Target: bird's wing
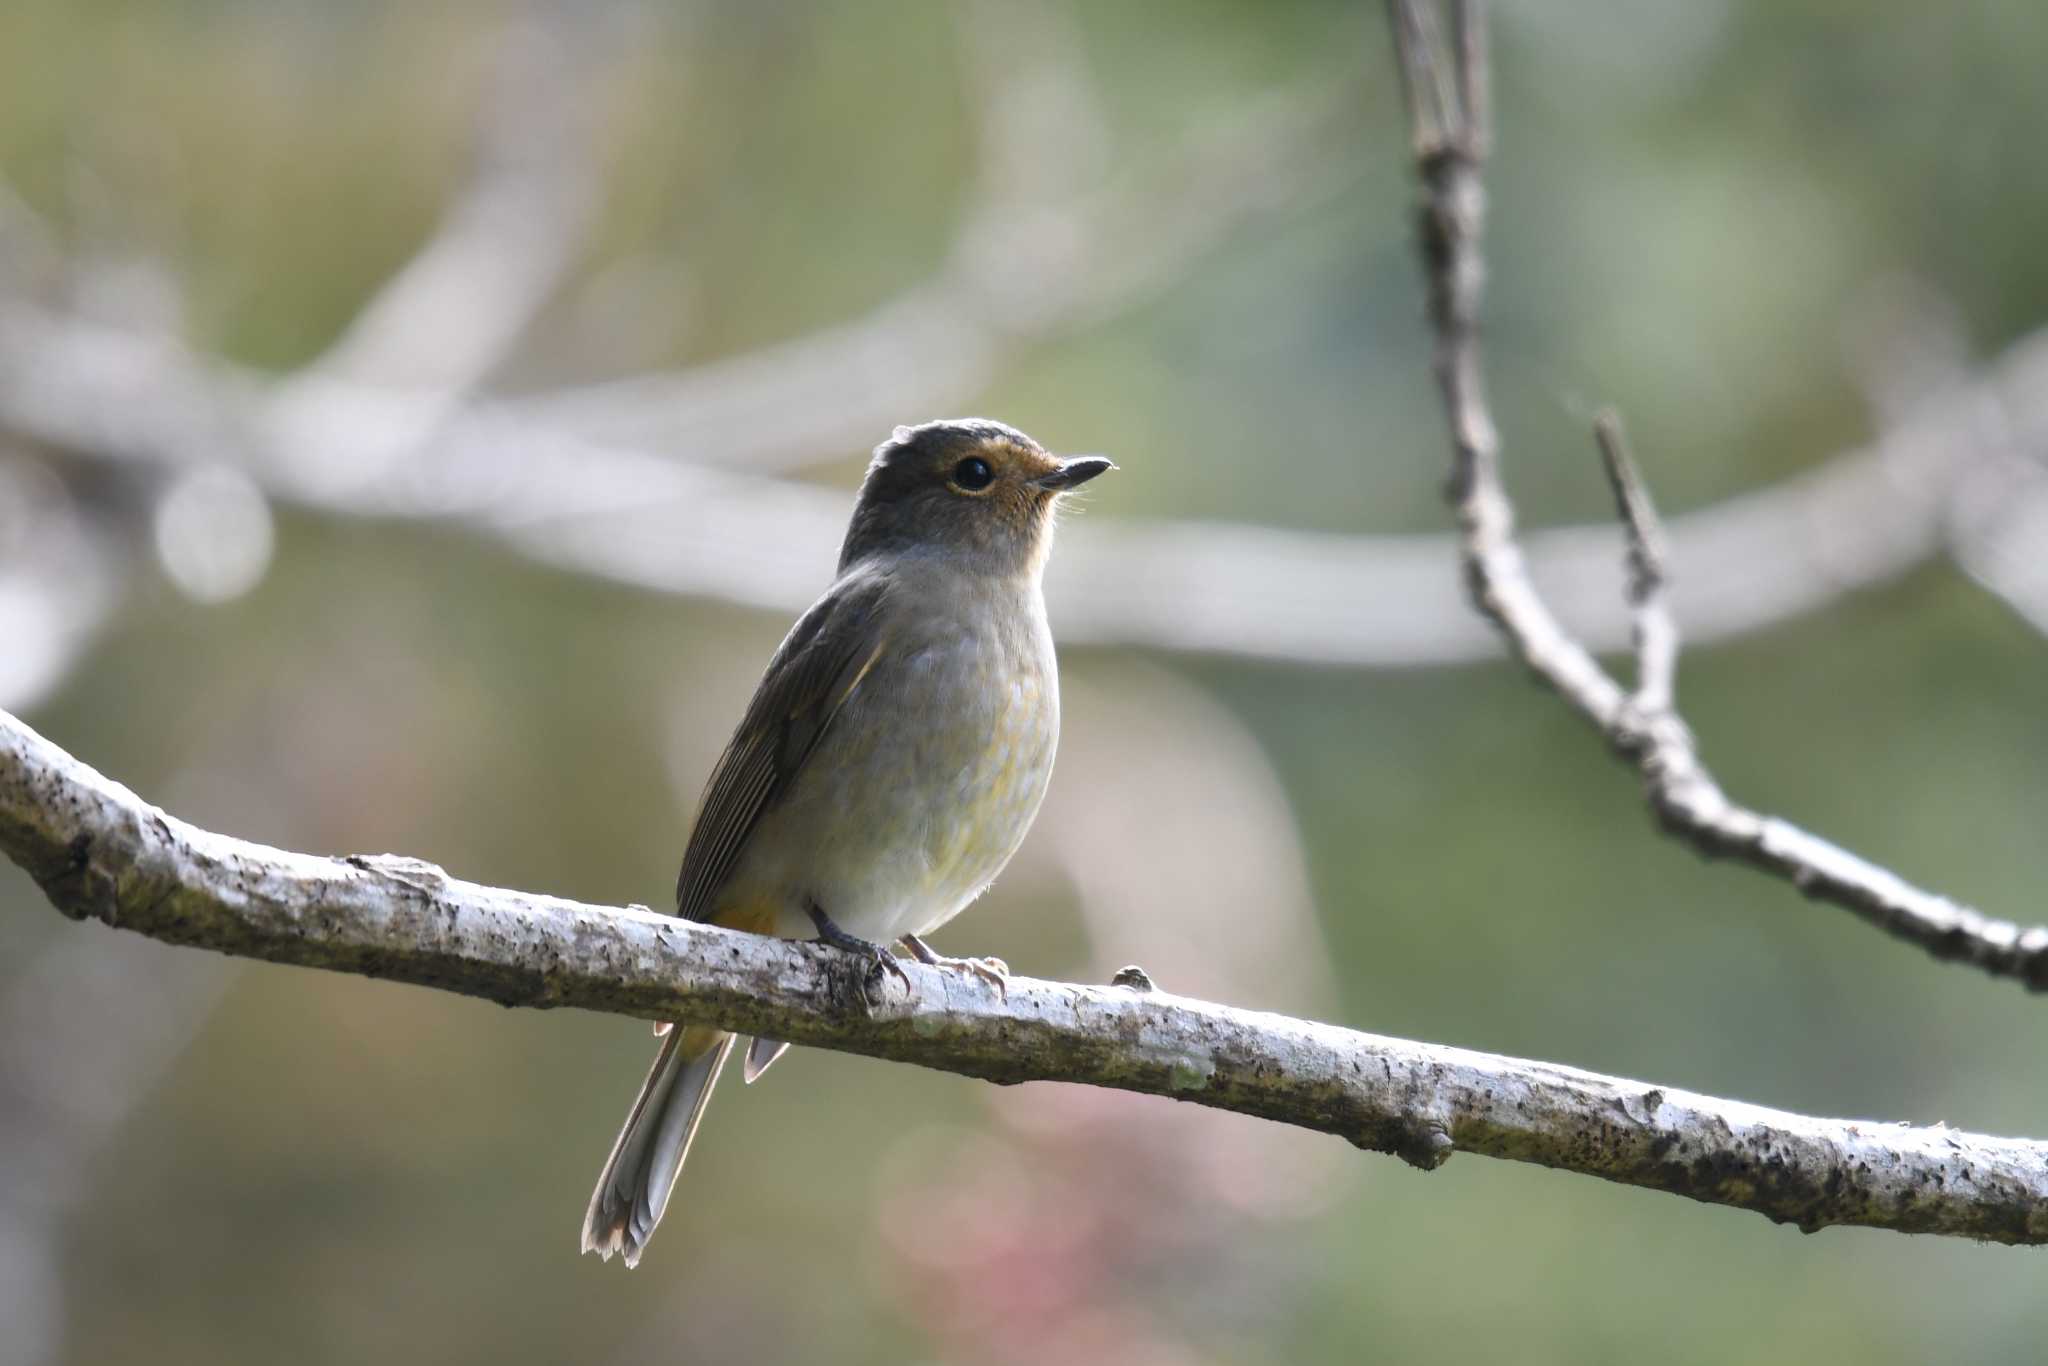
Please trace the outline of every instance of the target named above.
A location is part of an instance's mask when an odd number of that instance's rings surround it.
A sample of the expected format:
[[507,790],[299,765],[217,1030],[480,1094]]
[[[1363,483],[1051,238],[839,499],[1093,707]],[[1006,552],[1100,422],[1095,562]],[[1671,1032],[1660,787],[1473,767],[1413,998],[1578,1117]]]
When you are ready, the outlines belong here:
[[741,723],[713,771],[685,853],[677,889],[678,915],[691,920],[707,920],[752,831],[797,775],[837,715],[879,657],[887,639],[884,609],[888,584],[876,579],[853,579],[838,583],[797,622],[774,655]]

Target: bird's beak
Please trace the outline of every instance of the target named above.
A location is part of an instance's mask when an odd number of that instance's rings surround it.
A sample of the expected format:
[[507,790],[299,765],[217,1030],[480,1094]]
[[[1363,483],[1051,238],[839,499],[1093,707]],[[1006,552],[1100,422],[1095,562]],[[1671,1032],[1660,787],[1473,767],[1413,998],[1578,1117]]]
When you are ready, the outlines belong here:
[[1033,481],[1036,487],[1050,492],[1061,493],[1074,489],[1103,473],[1117,467],[1107,458],[1096,454],[1067,458],[1053,471]]

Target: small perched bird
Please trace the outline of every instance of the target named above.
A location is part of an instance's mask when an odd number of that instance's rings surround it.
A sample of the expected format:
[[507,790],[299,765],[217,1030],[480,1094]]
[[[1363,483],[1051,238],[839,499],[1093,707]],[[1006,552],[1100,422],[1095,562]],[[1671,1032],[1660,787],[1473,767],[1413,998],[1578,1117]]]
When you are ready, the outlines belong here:
[[[922,962],[987,975],[1003,971],[994,960],[942,959],[921,940],[986,890],[1020,845],[1039,808],[1052,768],[1060,720],[1057,666],[1040,587],[1059,497],[1114,466],[1102,456],[1055,458],[1016,428],[969,418],[898,428],[872,455],[832,584],[784,638],[709,780],[682,864],[676,899],[680,917],[756,933],[812,939],[894,966],[888,944],[900,943]],[[709,1026],[661,1027],[663,1042],[590,1199],[582,1248],[635,1265],[663,1212],[734,1036]],[[746,1051],[745,1080],[754,1081],[788,1045],[757,1037]]]

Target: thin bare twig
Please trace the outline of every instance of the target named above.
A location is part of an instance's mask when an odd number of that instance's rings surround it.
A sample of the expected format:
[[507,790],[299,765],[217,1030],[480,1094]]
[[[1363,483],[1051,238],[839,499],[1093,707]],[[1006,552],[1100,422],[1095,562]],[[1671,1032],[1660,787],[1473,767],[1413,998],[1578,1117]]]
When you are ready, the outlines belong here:
[[1627,531],[1629,572],[1627,595],[1632,607],[1632,635],[1639,669],[1633,703],[1640,712],[1652,714],[1669,710],[1675,703],[1675,680],[1680,637],[1666,597],[1668,551],[1663,530],[1646,485],[1630,452],[1619,415],[1610,409],[1596,416],[1594,431],[1620,517]]
[[1419,161],[1435,157],[1456,140],[1457,99],[1449,83],[1449,69],[1429,55],[1441,44],[1433,9],[1389,0],[1390,24],[1399,57],[1398,66],[1410,120],[1413,153]]
[[[1706,854],[1732,857],[1791,882],[1810,897],[1834,904],[1943,960],[1959,961],[2039,990],[2048,989],[2048,927],[2021,928],[1927,890],[1778,818],[1767,816],[1729,800],[1701,762],[1694,739],[1672,703],[1678,637],[1666,608],[1654,515],[1614,424],[1601,423],[1601,442],[1629,534],[1639,686],[1625,690],[1558,621],[1532,583],[1516,539],[1513,506],[1499,472],[1499,443],[1483,386],[1476,319],[1483,280],[1484,139],[1456,138],[1427,155],[1426,127],[1416,126],[1422,255],[1435,340],[1437,374],[1454,439],[1450,495],[1463,529],[1462,556],[1473,600],[1526,665],[1596,725],[1643,773],[1651,805],[1666,830]],[[1483,63],[1446,75],[1441,43],[1416,43],[1404,35],[1428,31],[1424,0],[1393,0],[1397,54],[1409,89],[1483,89]],[[1484,6],[1455,0],[1460,60],[1486,51]],[[1469,109],[1451,117],[1455,127],[1470,126]]]
[[1492,139],[1491,64],[1490,42],[1485,0],[1470,0],[1455,6],[1453,13],[1454,35],[1457,46],[1456,76],[1464,149],[1473,159],[1483,161],[1490,152]]
[[522,1006],[586,1008],[648,1019],[699,1022],[996,1081],[1055,1080],[1161,1095],[1323,1132],[1432,1170],[1459,1151],[1524,1161],[1758,1212],[1809,1231],[1841,1223],[2026,1244],[2048,1243],[2048,1144],[1948,1130],[1812,1118],[1530,1061],[1406,1041],[1168,995],[1138,982],[1104,988],[1012,977],[1005,992],[970,976],[904,963],[905,989],[873,966],[819,946],[463,882],[422,861],[391,856],[332,859],[270,849],[199,829],[166,815],[0,712],[0,850],[26,869],[65,915],[240,956],[387,978]]

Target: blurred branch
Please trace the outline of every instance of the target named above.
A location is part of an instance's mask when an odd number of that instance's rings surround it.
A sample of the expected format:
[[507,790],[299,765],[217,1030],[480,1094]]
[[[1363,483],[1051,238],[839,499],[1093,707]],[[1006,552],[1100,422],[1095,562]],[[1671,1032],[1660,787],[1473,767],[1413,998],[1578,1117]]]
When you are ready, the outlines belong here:
[[[541,424],[517,404],[478,399],[446,415],[420,450],[361,481],[318,475],[323,463],[268,454],[281,429],[262,418],[272,387],[266,377],[197,355],[180,343],[17,306],[0,312],[0,425],[81,459],[177,469],[224,459],[244,468],[271,497],[331,515],[418,519],[463,526],[549,564],[653,591],[718,597],[778,611],[801,611],[831,574],[830,555],[843,529],[847,496],[833,489],[680,462],[664,454]],[[1439,535],[1344,536],[1243,525],[1078,519],[1064,529],[1048,587],[1063,639],[1372,667],[1422,666],[1491,658],[1498,647],[1484,625],[1458,607],[1451,540]],[[2021,471],[1974,463],[1985,412],[2010,412],[2012,427],[2048,430],[2048,332],[2024,340],[1965,389],[1929,398],[1873,446],[1843,454],[1808,473],[1675,519],[1668,528],[1674,556],[1693,571],[1672,593],[1696,640],[1719,640],[1797,617],[1923,563],[1946,547],[1957,488],[1981,491],[1991,504]],[[1541,530],[1527,538],[1529,567],[1573,635],[1595,649],[1625,648],[1630,637],[1612,586],[1612,528],[1592,525]],[[384,449],[385,433],[410,421],[414,397],[379,386],[335,387],[321,450]],[[817,421],[816,410],[792,396],[793,420]]]
[[0,643],[0,706],[25,706],[44,697],[66,674],[117,607],[132,552],[120,534],[87,506],[44,464],[0,450]]
[[1128,987],[1095,987],[1012,978],[1006,994],[975,978],[905,963],[906,993],[876,968],[819,946],[731,932],[638,910],[604,908],[455,880],[433,865],[392,855],[334,859],[270,849],[185,825],[88,768],[14,719],[0,713],[0,848],[32,875],[60,911],[182,945],[423,985],[511,1005],[585,1008],[647,1019],[695,1021],[1002,1082],[1059,1080],[1176,1098],[1329,1133],[1431,1170],[1459,1151],[1525,1161],[1755,1211],[1808,1230],[1850,1224],[2014,1243],[2048,1243],[2048,1144],[1924,1128],[1815,1119],[1549,1065],[1385,1038]]
[[[1356,119],[1348,87],[1326,84],[1277,92],[1193,133],[1178,147],[1151,150],[1123,173],[1082,189],[1072,185],[1073,132],[1051,146],[1035,140],[1036,123],[1019,115],[1042,109],[1043,87],[1075,84],[1073,58],[1048,34],[1021,60],[990,63],[971,87],[982,94],[982,162],[978,186],[940,271],[859,318],[758,350],[675,371],[605,381],[504,400],[519,425],[663,452],[673,459],[773,473],[869,445],[907,414],[943,412],[971,403],[1016,351],[1126,313],[1178,279],[1247,223],[1333,195],[1346,184],[1327,170]],[[1028,7],[1008,7],[1009,20],[1036,20]]]
[[[176,411],[136,414],[136,421],[188,422],[206,410],[221,410],[219,431],[181,425],[174,455],[142,482],[155,487],[157,556],[181,590],[210,601],[234,595],[258,582],[270,559],[269,521],[260,486],[222,466],[261,455],[286,465],[278,482],[315,487],[373,479],[391,462],[411,454],[510,355],[574,262],[597,200],[583,109],[594,47],[622,23],[577,24],[560,6],[533,4],[497,32],[466,176],[427,243],[381,288],[326,354],[282,381],[230,380],[226,392],[172,400]],[[143,519],[130,516],[122,529],[96,526],[67,499],[59,517],[19,498],[7,465],[0,465],[0,634],[13,648],[0,666],[0,705],[27,706],[57,683],[113,610],[141,556],[130,543]],[[39,281],[68,283],[70,293],[101,304],[143,298],[168,320],[182,315],[175,276],[130,260],[65,259],[49,226],[5,186],[0,186],[0,303],[7,317],[36,317],[26,301]],[[240,496],[229,510],[260,524],[260,544],[225,535],[221,491]],[[165,321],[149,346],[183,356],[175,322]],[[169,532],[165,515],[179,508],[197,525]],[[182,547],[212,572],[198,577],[174,553]],[[359,411],[353,399],[368,388],[380,401]]]
[[589,48],[598,40],[578,30],[573,15],[537,5],[492,36],[483,100],[476,119],[467,178],[443,210],[433,236],[363,306],[340,337],[296,378],[463,391],[477,386],[498,367],[575,263],[599,193],[586,106],[595,77]]
[[62,1349],[68,1320],[66,1264],[77,1206],[92,1194],[103,1152],[200,1029],[236,974],[231,961],[208,955],[179,954],[140,939],[93,943],[68,935],[13,962],[0,988],[0,1154],[0,1240],[6,1273],[0,1276],[0,1366],[39,1366],[68,1359]]
[[1979,525],[1957,538],[1956,561],[1979,585],[1996,596],[2036,631],[2048,636],[2048,557],[2042,554],[2042,546],[2048,546],[2048,467],[2036,464],[2021,466],[2011,488],[1975,489],[1972,510],[1982,519]]
[[1649,801],[1666,830],[1709,856],[1730,856],[1788,880],[1810,897],[1829,902],[1939,957],[2048,990],[2048,926],[2025,929],[1930,892],[1778,818],[1766,816],[1729,800],[1704,766],[1672,697],[1679,637],[1665,598],[1661,528],[1613,417],[1602,417],[1597,432],[1628,537],[1638,688],[1626,691],[1560,623],[1534,585],[1515,533],[1514,510],[1500,472],[1499,438],[1484,392],[1477,317],[1485,274],[1481,248],[1486,140],[1470,109],[1443,101],[1451,85],[1469,94],[1483,89],[1484,0],[1452,0],[1460,39],[1455,57],[1447,57],[1425,0],[1390,0],[1392,27],[1410,105],[1421,186],[1420,243],[1435,339],[1435,367],[1454,443],[1449,493],[1462,527],[1461,554],[1473,602],[1529,668],[1593,723],[1645,778]]
[[[433,235],[375,293],[322,355],[282,380],[266,386],[255,420],[263,437],[256,454],[288,465],[288,479],[303,484],[352,486],[376,480],[395,462],[409,461],[449,416],[508,360],[577,262],[602,189],[595,169],[588,105],[598,54],[607,42],[620,46],[636,26],[617,15],[584,25],[563,5],[531,2],[494,34],[465,178],[445,206]],[[366,389],[382,399],[363,413],[356,404]]]
[[1971,393],[1966,381],[1968,343],[1963,322],[1953,302],[1911,276],[1877,280],[1845,323],[1847,358],[1882,429],[1889,432],[1913,421],[1918,408],[1932,395],[1970,396],[1953,419],[1977,450],[1974,460],[1958,471],[1948,528],[1948,548],[1959,568],[2036,630],[2048,635],[2048,562],[2036,549],[2048,541],[2048,404]]
[[[801,611],[827,577],[845,513],[842,494],[761,476],[866,444],[903,417],[968,404],[1008,354],[1134,306],[1250,220],[1334,192],[1333,149],[1355,124],[1348,87],[1335,83],[1284,91],[1110,177],[1079,45],[1055,12],[985,3],[959,11],[982,142],[980,184],[940,273],[862,319],[693,368],[508,399],[472,393],[519,336],[572,251],[595,189],[574,153],[572,62],[548,54],[579,40],[538,19],[513,30],[470,177],[434,237],[315,366],[279,380],[203,357],[177,341],[16,306],[0,313],[0,425],[81,459],[180,468],[231,461],[268,496],[332,515],[410,518],[465,527],[548,564],[655,591],[718,597],[780,611]],[[1492,657],[1496,640],[1458,604],[1443,537],[1326,535],[1240,525],[1095,521],[1072,525],[1048,586],[1064,639],[1361,666],[1424,666]],[[1713,640],[1787,620],[1905,571],[1947,548],[1962,485],[1988,508],[2028,469],[1976,461],[1979,415],[2010,410],[2014,429],[2048,430],[2048,334],[2023,344],[1968,390],[1928,399],[1870,448],[1842,455],[1811,473],[1678,519],[1670,537],[1691,573],[1671,591],[1696,640]],[[1572,635],[1596,650],[1626,647],[1629,629],[1611,590],[1610,529],[1566,526],[1527,538],[1532,572]],[[2018,583],[2009,520],[1977,519],[1985,539],[1958,541],[1957,554],[1986,583]],[[1454,117],[1460,90],[1441,72],[1428,97]],[[1455,34],[1465,51],[1483,51],[1483,30]]]

